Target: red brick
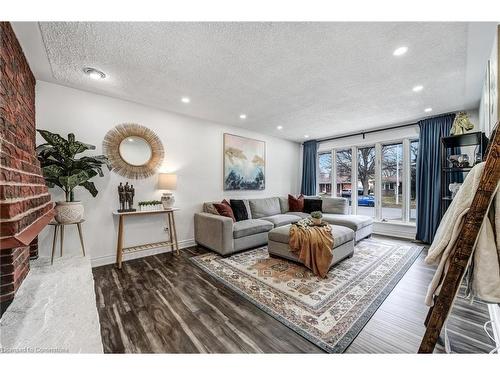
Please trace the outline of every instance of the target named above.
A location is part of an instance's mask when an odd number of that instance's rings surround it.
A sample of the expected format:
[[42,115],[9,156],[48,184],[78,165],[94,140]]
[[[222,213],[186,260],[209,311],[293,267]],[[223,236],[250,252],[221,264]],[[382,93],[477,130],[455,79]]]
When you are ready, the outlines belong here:
[[[0,22],[0,187],[0,218],[3,219],[0,228],[0,236],[5,237],[15,236],[32,225],[35,221],[53,209],[48,192],[35,151],[36,134],[35,115],[35,78],[9,22]],[[37,257],[38,243],[35,239],[29,246],[7,249],[0,248],[0,315],[13,297],[29,270],[29,256]],[[14,202],[9,202],[10,199],[27,198]],[[8,220],[20,215],[19,220],[14,221]],[[35,226],[31,230],[37,231],[39,227]]]

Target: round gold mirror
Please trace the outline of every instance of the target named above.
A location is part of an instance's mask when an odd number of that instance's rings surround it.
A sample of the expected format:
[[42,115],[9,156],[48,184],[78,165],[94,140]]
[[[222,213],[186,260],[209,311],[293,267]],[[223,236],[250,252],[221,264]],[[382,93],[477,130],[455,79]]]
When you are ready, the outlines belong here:
[[149,129],[139,124],[121,124],[112,129],[107,133],[103,142],[103,151],[110,161],[114,171],[122,176],[133,179],[139,179],[148,177],[155,174],[163,159],[164,153],[162,144],[156,134]]
[[120,157],[127,163],[133,166],[142,166],[148,163],[151,158],[152,154],[151,146],[149,144],[145,139],[136,136],[132,136],[126,138],[121,141],[119,148]]

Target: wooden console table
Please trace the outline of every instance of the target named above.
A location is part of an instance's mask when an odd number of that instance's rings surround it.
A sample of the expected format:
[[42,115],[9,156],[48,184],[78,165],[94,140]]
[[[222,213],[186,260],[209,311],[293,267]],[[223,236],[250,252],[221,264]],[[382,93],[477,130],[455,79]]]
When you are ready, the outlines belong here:
[[[170,209],[147,211],[123,212],[114,211],[113,214],[119,217],[119,221],[117,243],[116,265],[121,270],[123,255],[125,253],[130,253],[148,250],[160,247],[166,247],[170,246],[172,251],[179,255],[179,249],[175,224],[174,212],[180,210],[177,208],[170,208]],[[144,244],[123,248],[124,227],[124,218],[132,216],[157,215],[158,214],[166,214],[167,218],[169,233],[168,241],[164,241]]]

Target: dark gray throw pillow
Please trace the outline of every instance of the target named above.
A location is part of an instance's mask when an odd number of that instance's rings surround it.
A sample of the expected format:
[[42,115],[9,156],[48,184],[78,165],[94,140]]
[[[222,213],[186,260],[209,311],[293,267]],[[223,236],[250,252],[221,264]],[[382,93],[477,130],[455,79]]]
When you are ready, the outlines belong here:
[[303,212],[311,214],[309,213],[316,211],[322,211],[322,200],[320,199],[311,199],[305,198],[304,201],[304,207]]
[[243,200],[237,200],[231,199],[230,202],[231,207],[233,211],[236,221],[240,221],[249,219],[248,218],[248,214],[246,206]]

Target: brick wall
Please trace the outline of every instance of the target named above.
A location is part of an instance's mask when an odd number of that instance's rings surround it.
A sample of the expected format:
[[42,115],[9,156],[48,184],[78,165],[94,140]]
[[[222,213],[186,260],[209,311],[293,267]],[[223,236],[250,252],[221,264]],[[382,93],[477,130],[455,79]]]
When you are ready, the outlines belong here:
[[35,86],[36,82],[12,28],[8,22],[0,22],[0,223],[0,300],[1,306],[0,315],[7,308],[29,270],[29,259],[37,257],[38,249],[37,235],[53,217],[53,205],[42,175],[35,151]]

